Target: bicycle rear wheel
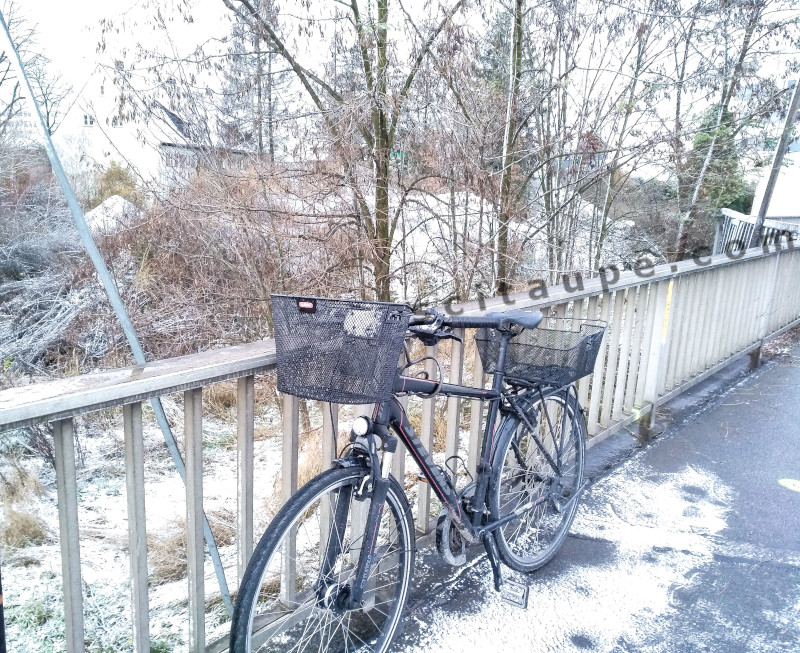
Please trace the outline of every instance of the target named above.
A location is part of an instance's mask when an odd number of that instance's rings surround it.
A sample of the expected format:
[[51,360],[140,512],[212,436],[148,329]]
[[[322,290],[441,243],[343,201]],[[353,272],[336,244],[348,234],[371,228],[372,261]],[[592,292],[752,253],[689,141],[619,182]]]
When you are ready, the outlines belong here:
[[578,507],[577,495],[583,483],[586,432],[583,417],[572,394],[565,390],[553,395],[535,398],[524,411],[533,431],[524,421],[513,415],[506,417],[500,425],[497,448],[493,458],[492,488],[489,494],[492,519],[502,518],[531,501],[536,506],[494,532],[501,559],[510,567],[521,572],[529,572],[541,567],[553,557],[565,540]]
[[231,653],[283,653],[305,651],[365,651],[384,652],[391,642],[405,604],[413,568],[415,540],[409,507],[401,486],[391,477],[363,600],[355,610],[348,607],[349,590],[364,542],[364,527],[371,499],[358,493],[369,470],[359,467],[330,470],[314,478],[297,492],[278,513],[263,535],[246,570],[236,601],[231,628],[230,649]]

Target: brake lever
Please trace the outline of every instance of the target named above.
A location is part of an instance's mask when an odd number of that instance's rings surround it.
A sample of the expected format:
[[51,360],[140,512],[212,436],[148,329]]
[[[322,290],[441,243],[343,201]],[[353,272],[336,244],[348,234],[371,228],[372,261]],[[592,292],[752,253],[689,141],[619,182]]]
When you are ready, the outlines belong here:
[[440,341],[446,339],[452,339],[464,344],[463,338],[449,331],[442,331],[438,329],[434,331],[420,330],[416,328],[412,328],[410,329],[419,340],[426,346],[434,346]]
[[454,333],[450,332],[447,332],[440,336],[440,339],[452,339],[457,341],[463,345],[464,343],[464,339],[460,336],[459,336]]

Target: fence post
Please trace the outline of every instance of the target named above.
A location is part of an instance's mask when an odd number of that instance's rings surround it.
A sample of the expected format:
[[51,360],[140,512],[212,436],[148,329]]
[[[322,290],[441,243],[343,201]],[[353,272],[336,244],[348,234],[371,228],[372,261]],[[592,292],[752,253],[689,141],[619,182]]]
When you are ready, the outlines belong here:
[[[458,454],[460,430],[460,411],[461,403],[459,397],[449,397],[447,405],[447,425],[445,455],[445,461]],[[464,343],[452,339],[451,360],[449,383],[457,385],[461,385],[463,377]],[[451,478],[455,484],[458,474],[458,468],[457,461],[453,461]],[[465,336],[465,329],[455,329],[454,334],[463,340]],[[445,467],[449,466],[446,462]]]
[[293,395],[283,394],[282,401],[283,405],[282,414],[282,453],[283,459],[282,472],[282,503],[286,503],[297,490],[298,478],[299,417],[299,398]]
[[779,249],[777,254],[773,258],[773,267],[769,286],[766,290],[764,305],[764,310],[760,317],[759,332],[760,341],[758,347],[749,354],[750,360],[749,365],[750,371],[760,367],[762,350],[764,339],[768,334],[770,318],[774,309],[774,303],[778,278],[778,274],[781,254]]
[[145,496],[142,409],[141,402],[123,406],[124,441],[129,544],[130,574],[132,613],[133,651],[137,653],[150,653],[147,550],[146,535]]
[[659,391],[659,382],[664,362],[670,315],[670,307],[674,283],[673,279],[658,282],[654,304],[654,311],[646,375],[644,382],[643,401],[643,408],[650,403],[650,411],[639,420],[638,438],[643,441],[650,440],[652,434]]
[[[405,446],[402,441],[398,441],[397,450],[393,457],[392,466],[392,473],[401,486],[405,487],[406,459],[407,451]],[[407,411],[408,401],[408,396],[399,397],[399,402],[405,413]]]
[[[321,450],[322,460],[321,471],[325,471],[331,468],[337,453],[339,414],[339,405],[327,402],[320,402],[323,420]],[[322,500],[319,518],[320,542],[324,544],[329,532],[331,507],[329,497],[325,496]],[[320,561],[324,559],[326,546],[320,546]]]
[[254,530],[253,524],[254,446],[254,376],[238,378],[237,387],[237,531],[237,565],[238,577],[240,584],[253,550]]
[[189,649],[193,651],[202,651],[205,647],[205,613],[203,507],[202,428],[202,388],[184,391],[184,441],[186,472],[186,508],[187,554],[189,636]]
[[72,419],[67,419],[53,423],[54,446],[62,568],[66,645],[67,653],[83,653],[85,649],[79,534],[74,432]]
[[[479,400],[471,400],[470,427],[470,431],[468,449],[468,469],[472,478],[476,477],[478,460],[480,453],[480,446],[483,434],[483,402]],[[473,366],[473,387],[482,388],[485,386],[486,379],[479,353],[477,347],[475,347]]]
[[321,407],[323,420],[322,443],[322,463],[321,470],[325,471],[331,468],[333,461],[337,455],[339,405],[327,402],[322,402]]
[[[418,491],[417,522],[416,526],[419,534],[427,534],[430,517],[430,488],[428,482],[421,477],[417,485]],[[432,451],[435,420],[436,398],[423,400],[421,421],[420,438],[422,443],[428,451]],[[438,371],[434,360],[437,354],[437,346],[426,347],[426,356],[432,357],[425,362],[429,379],[436,379]]]
[[[299,400],[295,395],[283,394],[282,401],[283,406],[282,413],[282,451],[283,461],[281,474],[282,478],[282,498],[284,505],[297,490],[298,478],[299,415]],[[283,551],[283,561],[280,598],[283,602],[290,604],[295,600],[296,586],[296,526],[291,532],[289,540],[283,545],[287,548]]]

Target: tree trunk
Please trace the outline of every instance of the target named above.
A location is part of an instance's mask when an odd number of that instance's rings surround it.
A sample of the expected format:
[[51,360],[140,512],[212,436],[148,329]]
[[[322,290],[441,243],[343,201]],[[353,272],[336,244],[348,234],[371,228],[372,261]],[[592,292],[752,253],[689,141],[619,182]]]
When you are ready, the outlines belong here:
[[377,48],[377,88],[376,105],[374,109],[375,133],[375,185],[376,189],[374,251],[374,268],[376,300],[381,301],[391,301],[390,280],[390,262],[391,252],[389,207],[390,201],[389,191],[390,153],[392,145],[389,141],[389,127],[386,107],[387,95],[387,40],[388,18],[388,0],[378,0]]
[[260,37],[256,35],[254,38],[254,44],[256,55],[257,68],[256,73],[257,97],[256,123],[257,139],[257,151],[260,158],[264,153],[263,132],[263,62],[261,49],[260,45],[261,41]]
[[381,149],[376,152],[376,193],[375,216],[375,233],[373,241],[373,260],[376,300],[381,301],[391,301],[390,284],[390,266],[391,244],[389,234],[389,171],[388,150],[382,145]]
[[511,292],[510,268],[508,250],[508,228],[514,209],[512,205],[512,168],[514,161],[514,145],[516,138],[516,108],[520,85],[522,52],[524,0],[515,0],[514,12],[512,18],[512,33],[506,126],[503,147],[502,172],[500,188],[500,205],[497,250],[497,293],[502,295]]
[[267,113],[268,129],[269,159],[273,164],[275,160],[275,146],[273,129],[274,121],[273,89],[272,68],[272,61],[273,53],[270,50],[267,61],[268,68],[267,81]]
[[637,54],[633,77],[630,83],[630,88],[627,99],[623,121],[618,137],[613,159],[609,171],[608,184],[601,216],[599,235],[595,253],[594,270],[599,271],[604,245],[609,229],[609,219],[615,198],[615,190],[614,186],[615,176],[620,164],[620,160],[628,125],[633,111],[633,107],[636,96],[636,89],[645,65],[645,56],[651,33],[651,29],[645,29],[639,35],[637,47]]

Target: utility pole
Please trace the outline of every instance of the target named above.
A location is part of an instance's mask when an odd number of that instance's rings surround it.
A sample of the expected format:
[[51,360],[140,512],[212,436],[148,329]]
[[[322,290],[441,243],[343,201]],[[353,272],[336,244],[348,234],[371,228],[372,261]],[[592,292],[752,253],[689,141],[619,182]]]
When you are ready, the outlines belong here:
[[2,584],[1,567],[0,570],[0,653],[6,653],[6,638],[5,633],[4,612],[3,599]]
[[800,102],[800,78],[794,84],[794,89],[782,133],[774,155],[771,171],[768,180],[755,222],[749,246],[754,247],[760,246],[764,220],[768,209],[782,164],[783,158],[789,142]]

